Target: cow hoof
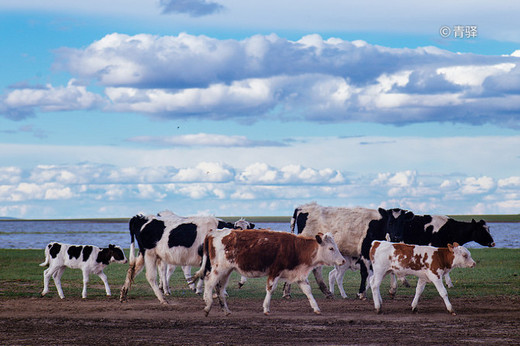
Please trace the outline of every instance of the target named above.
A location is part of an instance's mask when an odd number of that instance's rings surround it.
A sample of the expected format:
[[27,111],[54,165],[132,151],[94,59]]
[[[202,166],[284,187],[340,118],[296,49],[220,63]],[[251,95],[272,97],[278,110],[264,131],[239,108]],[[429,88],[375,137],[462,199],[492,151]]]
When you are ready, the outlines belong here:
[[241,289],[244,285],[244,284],[239,282],[238,284],[238,288]]
[[359,299],[364,301],[367,300],[366,295],[365,293],[358,293],[357,296]]
[[380,309],[376,309],[376,314],[380,315],[381,313],[382,315],[382,310]]
[[417,314],[418,313],[418,309],[416,308],[412,308],[412,313]]
[[166,300],[160,302],[162,306],[163,305],[169,305],[168,301],[164,301]]
[[285,294],[287,295],[283,295],[283,298],[287,299],[291,299],[292,298],[290,294]]
[[264,311],[264,315],[267,316],[271,315],[270,314],[270,312],[266,311]]
[[317,310],[313,312],[317,315],[321,315],[321,311],[319,310]]
[[390,299],[394,299],[396,294],[397,293],[393,292],[395,293],[389,292],[389,295]]
[[334,297],[331,293],[330,295],[326,295],[326,299],[332,299],[330,300],[334,299]]
[[210,310],[209,310],[205,308],[204,307],[205,316],[208,317]]
[[451,314],[452,316],[456,316],[457,315],[455,311],[452,311]]
[[225,316],[229,316],[231,313],[231,311],[225,311]]

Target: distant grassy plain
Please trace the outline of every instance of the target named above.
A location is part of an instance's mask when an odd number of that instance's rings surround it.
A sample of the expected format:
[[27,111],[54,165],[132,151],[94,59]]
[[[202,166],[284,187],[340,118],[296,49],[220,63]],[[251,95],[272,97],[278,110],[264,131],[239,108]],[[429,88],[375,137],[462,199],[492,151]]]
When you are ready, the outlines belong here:
[[[481,248],[469,250],[478,265],[472,269],[454,269],[451,275],[455,287],[448,291],[450,297],[481,297],[520,296],[520,249],[506,249]],[[43,250],[0,249],[0,299],[38,297],[43,287],[43,272],[45,268],[38,266],[44,261]],[[240,276],[235,272],[232,276],[228,287],[229,297],[245,297],[263,299],[265,292],[265,278],[250,279],[241,290],[236,287]],[[82,280],[81,271],[67,269],[62,278],[62,285],[66,297],[77,298],[81,296]],[[111,264],[105,269],[112,291],[113,299],[118,299],[120,287],[123,283],[128,268],[128,264]],[[142,272],[136,279],[129,294],[129,298],[156,299]],[[171,286],[173,290],[173,299],[194,296],[187,286],[180,270],[178,268],[171,279]],[[345,278],[344,287],[351,300],[354,298],[359,286],[360,278],[359,272],[348,271]],[[100,279],[95,275],[91,275],[88,287],[88,299],[99,299],[105,296],[104,288]],[[413,296],[417,279],[410,277],[411,289],[399,286],[398,295]],[[438,299],[438,294],[433,285],[428,283],[421,299]],[[317,299],[324,299],[311,274],[309,279],[313,288],[313,293]],[[51,290],[47,297],[42,299],[57,299],[57,294],[53,282],[51,282]],[[306,299],[296,286],[293,290],[293,298]],[[273,299],[281,299],[281,283]],[[331,268],[327,266],[324,271],[326,279]],[[389,286],[388,276],[383,284],[384,288]],[[388,299],[388,294],[382,289],[383,299]]]

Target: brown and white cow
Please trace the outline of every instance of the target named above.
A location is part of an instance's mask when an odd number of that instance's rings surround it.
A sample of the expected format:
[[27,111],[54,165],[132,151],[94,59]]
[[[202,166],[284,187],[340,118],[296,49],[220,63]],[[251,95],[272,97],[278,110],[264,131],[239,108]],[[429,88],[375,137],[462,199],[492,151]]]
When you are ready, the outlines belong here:
[[456,314],[448,298],[447,291],[443,284],[442,277],[452,269],[457,267],[464,268],[475,267],[475,262],[467,249],[455,243],[453,245],[449,244],[447,248],[438,248],[430,246],[423,246],[398,243],[394,243],[383,241],[374,241],[370,250],[370,257],[373,268],[373,274],[370,280],[370,286],[372,290],[375,309],[377,313],[381,313],[381,308],[382,300],[379,288],[384,277],[390,273],[400,276],[407,275],[414,275],[418,277],[416,292],[412,304],[412,311],[416,312],[419,298],[422,293],[427,282],[433,282],[444,302],[448,311],[454,315]]
[[[307,297],[315,313],[320,315],[320,310],[312,294],[310,285],[307,278],[313,268],[324,265],[342,265],[345,261],[338,249],[331,234],[319,234],[314,237],[298,236],[289,233],[266,230],[227,230],[209,232],[204,241],[203,263],[200,270],[196,273],[195,278],[205,276],[204,300],[206,304],[205,311],[207,316],[213,304],[212,290],[219,284],[218,293],[224,311],[227,315],[231,313],[227,305],[225,294],[225,289],[230,275],[235,269],[242,275],[248,277],[262,277],[267,276],[266,295],[263,305],[264,314],[268,315],[270,310],[270,301],[279,279],[289,282],[296,282]],[[209,270],[209,274],[205,275]]]

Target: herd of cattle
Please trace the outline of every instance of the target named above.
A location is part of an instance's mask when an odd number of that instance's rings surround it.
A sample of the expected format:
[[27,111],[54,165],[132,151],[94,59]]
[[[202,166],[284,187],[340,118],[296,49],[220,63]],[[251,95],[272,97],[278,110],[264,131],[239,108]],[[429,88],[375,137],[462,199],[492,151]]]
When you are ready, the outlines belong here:
[[[463,244],[474,241],[483,246],[494,247],[494,242],[485,221],[460,222],[442,215],[418,215],[403,209],[324,207],[313,202],[295,208],[291,221],[291,233],[257,228],[242,218],[233,224],[211,216],[181,217],[168,210],[151,216],[136,215],[129,222],[131,240],[128,271],[120,295],[121,302],[125,302],[135,276],[145,269],[148,282],[161,303],[166,303],[164,296],[170,294],[169,279],[176,266],[181,266],[190,287],[204,297],[206,316],[211,309],[214,295],[218,298],[225,313],[230,313],[226,300],[226,287],[232,272],[236,271],[241,275],[240,286],[246,282],[246,278],[267,277],[266,294],[263,305],[264,314],[269,314],[270,300],[279,280],[285,281],[283,296],[290,297],[290,283],[297,283],[307,297],[314,312],[319,314],[320,310],[312,294],[308,276],[312,270],[321,291],[328,297],[332,297],[336,283],[343,298],[347,298],[342,283],[346,270],[360,270],[361,280],[358,297],[366,300],[366,289],[371,287],[375,310],[380,313],[382,301],[379,286],[386,275],[391,274],[390,294],[395,295],[398,278],[407,286],[406,275],[414,275],[419,278],[411,309],[416,312],[418,300],[427,282],[433,282],[450,313],[454,314],[443,283],[443,277],[449,287],[453,286],[448,272],[455,267],[472,267],[476,264]],[[121,248],[113,245],[102,249],[88,245],[84,246],[50,243],[45,250],[45,262],[40,265],[50,267],[44,271],[44,287],[42,296],[48,293],[50,276],[54,281],[60,298],[64,298],[60,280],[65,267],[81,269],[83,273],[83,299],[87,296],[87,284],[90,272],[99,275],[104,283],[107,295],[111,294],[103,269],[111,262],[127,263],[126,258]],[[329,273],[329,288],[324,282],[321,269],[324,265],[336,267]],[[201,266],[192,278],[191,266]],[[135,241],[139,249],[137,257],[135,251]]]

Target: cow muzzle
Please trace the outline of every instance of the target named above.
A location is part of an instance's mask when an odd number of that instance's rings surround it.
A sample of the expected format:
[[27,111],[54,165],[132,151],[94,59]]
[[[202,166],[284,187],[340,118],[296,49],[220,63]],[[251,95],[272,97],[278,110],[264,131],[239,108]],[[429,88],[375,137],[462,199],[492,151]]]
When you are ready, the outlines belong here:
[[494,242],[490,244],[489,243],[489,247],[495,247],[495,242]]

